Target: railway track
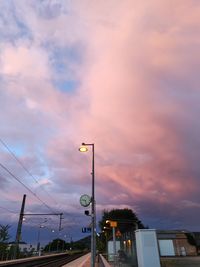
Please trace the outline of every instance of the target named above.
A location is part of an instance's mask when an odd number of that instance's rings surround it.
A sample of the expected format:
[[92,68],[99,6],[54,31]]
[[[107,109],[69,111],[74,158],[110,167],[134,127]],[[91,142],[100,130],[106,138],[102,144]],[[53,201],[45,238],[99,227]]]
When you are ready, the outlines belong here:
[[79,253],[79,254],[70,255],[66,254],[52,256],[46,257],[48,256],[41,257],[34,259],[33,258],[19,261],[20,260],[7,262],[3,263],[0,263],[0,267],[2,266],[15,267],[56,267],[60,267],[80,257],[84,255],[83,253]]

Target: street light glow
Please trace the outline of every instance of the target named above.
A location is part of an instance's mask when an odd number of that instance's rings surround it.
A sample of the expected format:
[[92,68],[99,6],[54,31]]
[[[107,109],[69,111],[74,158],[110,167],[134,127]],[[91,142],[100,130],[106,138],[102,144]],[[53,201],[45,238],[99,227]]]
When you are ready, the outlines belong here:
[[81,147],[80,145],[79,151],[82,152],[87,152],[88,150],[87,146],[83,145]]

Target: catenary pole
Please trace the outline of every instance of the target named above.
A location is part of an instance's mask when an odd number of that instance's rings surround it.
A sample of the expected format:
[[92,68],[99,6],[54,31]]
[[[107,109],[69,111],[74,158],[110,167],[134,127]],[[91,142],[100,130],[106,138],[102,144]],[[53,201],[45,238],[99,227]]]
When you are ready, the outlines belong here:
[[13,258],[16,259],[17,251],[18,246],[21,238],[22,225],[23,221],[24,210],[25,206],[26,196],[24,193],[21,207],[21,209],[19,217],[18,225],[16,235],[15,241],[14,252]]

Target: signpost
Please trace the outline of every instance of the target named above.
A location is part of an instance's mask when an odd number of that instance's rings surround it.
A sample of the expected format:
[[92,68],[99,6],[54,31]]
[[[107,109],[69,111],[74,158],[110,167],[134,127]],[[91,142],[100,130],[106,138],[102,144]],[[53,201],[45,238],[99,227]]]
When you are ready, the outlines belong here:
[[110,224],[110,227],[112,227],[113,239],[113,247],[114,261],[114,266],[116,266],[116,234],[115,230],[117,226],[117,221],[105,220],[107,221],[105,222]]
[[91,233],[91,227],[83,227],[82,229],[82,233]]

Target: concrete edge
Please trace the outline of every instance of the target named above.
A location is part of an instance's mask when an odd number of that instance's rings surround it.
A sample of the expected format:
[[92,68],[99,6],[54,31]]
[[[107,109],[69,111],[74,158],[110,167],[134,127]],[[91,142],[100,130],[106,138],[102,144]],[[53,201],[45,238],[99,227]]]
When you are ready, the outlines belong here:
[[91,256],[92,255],[88,254],[84,261],[83,261],[79,267],[83,267],[88,260]]
[[104,267],[111,267],[111,266],[107,261],[102,254],[98,255],[100,256],[100,258],[104,265]]

